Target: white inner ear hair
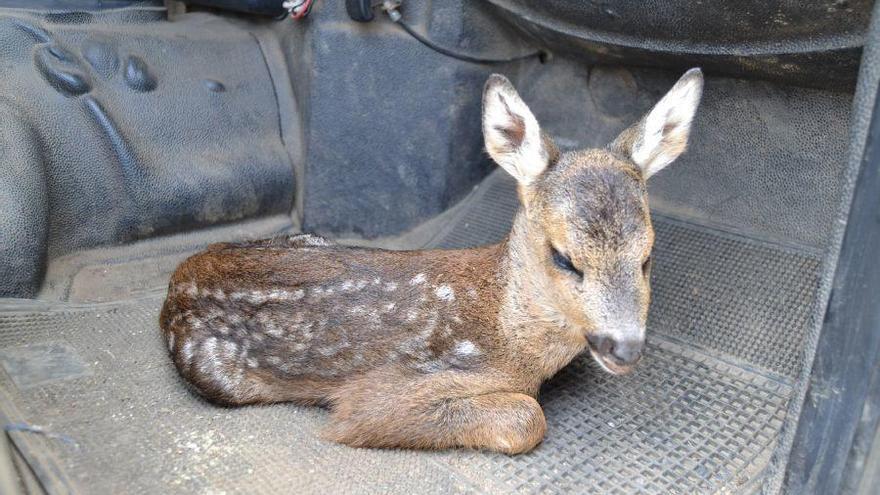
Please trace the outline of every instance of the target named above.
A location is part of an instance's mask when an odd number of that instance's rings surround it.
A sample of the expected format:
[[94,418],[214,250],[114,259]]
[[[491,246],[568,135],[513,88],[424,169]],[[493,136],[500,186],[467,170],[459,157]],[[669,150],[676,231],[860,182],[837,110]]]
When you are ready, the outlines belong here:
[[521,183],[527,185],[534,181],[546,168],[548,157],[543,145],[539,124],[529,109],[514,91],[507,91],[502,87],[491,88],[484,113],[484,132],[487,150],[494,160]]
[[639,137],[634,144],[631,156],[634,162],[640,166],[647,178],[660,170],[673,161],[685,150],[692,121],[701,96],[702,84],[701,77],[686,77],[680,81],[657,103],[644,120]]

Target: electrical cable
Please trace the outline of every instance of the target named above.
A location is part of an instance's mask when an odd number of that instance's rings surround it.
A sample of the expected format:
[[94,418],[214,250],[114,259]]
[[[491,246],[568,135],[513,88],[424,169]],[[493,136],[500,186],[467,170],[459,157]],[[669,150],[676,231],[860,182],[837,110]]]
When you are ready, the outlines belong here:
[[[495,58],[479,56],[463,53],[441,46],[424,36],[420,34],[402,19],[402,15],[398,9],[400,5],[400,0],[386,0],[382,2],[381,7],[393,22],[398,25],[408,34],[423,45],[445,56],[471,63],[484,64],[504,64],[534,58],[538,58],[541,63],[545,63],[551,54],[541,50],[526,54],[503,58]],[[284,0],[283,5],[287,12],[277,19],[282,19],[289,16],[293,20],[299,20],[309,15],[315,0]]]
[[398,25],[411,36],[425,46],[433,50],[446,56],[471,63],[486,64],[503,64],[533,58],[538,58],[543,64],[546,60],[550,53],[539,50],[528,54],[504,58],[490,58],[461,53],[438,45],[427,38],[422,36],[404,21],[400,12],[395,9],[389,9],[386,12],[394,23]]

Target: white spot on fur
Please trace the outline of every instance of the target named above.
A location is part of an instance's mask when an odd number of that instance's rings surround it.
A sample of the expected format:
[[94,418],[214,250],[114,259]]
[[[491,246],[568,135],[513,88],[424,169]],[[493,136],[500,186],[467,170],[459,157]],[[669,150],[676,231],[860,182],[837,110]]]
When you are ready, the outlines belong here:
[[381,322],[381,319],[378,312],[375,310],[371,310],[368,316],[371,323],[377,324]]
[[218,332],[222,334],[223,335],[228,335],[230,332],[230,327],[229,327],[225,325],[218,325],[217,328]]
[[266,333],[271,336],[276,338],[280,338],[284,336],[284,330],[276,324],[270,322],[265,325]]
[[169,351],[173,351],[175,342],[175,334],[173,331],[167,333],[167,339],[168,347]]
[[426,340],[432,336],[437,325],[436,319],[432,317],[427,320],[424,328],[420,334]]
[[467,291],[467,295],[472,299],[476,299],[478,298],[478,294],[476,290],[473,288],[468,288]]
[[368,281],[366,280],[361,280],[357,282],[356,287],[359,291],[360,290],[364,288],[368,285]]
[[189,365],[192,364],[194,343],[192,339],[185,341],[181,349],[181,357],[183,362]]
[[409,310],[408,309],[405,318],[407,322],[411,322],[416,320],[418,316],[418,312],[412,309]]
[[213,372],[215,371],[217,362],[217,343],[218,339],[215,337],[209,337],[201,343],[201,358],[198,363],[198,367],[200,372],[206,375],[209,375],[214,378]]
[[326,357],[334,356],[335,355],[348,346],[348,345],[345,341],[332,345],[331,345],[318,349],[318,352],[322,355]]
[[477,355],[481,353],[477,348],[474,343],[468,340],[464,340],[457,343],[454,348],[453,352],[460,357],[467,357]]
[[258,366],[258,360],[255,358],[250,357],[246,359],[246,365],[250,368],[257,368]]
[[266,361],[270,364],[274,366],[277,366],[281,364],[281,359],[277,356],[270,356],[266,358]]
[[387,292],[391,292],[396,290],[398,286],[397,283],[393,282],[390,282],[386,283],[383,289],[383,290]]
[[247,297],[248,301],[254,304],[262,304],[268,301],[267,295],[261,291],[252,291]]
[[455,300],[454,290],[450,286],[446,285],[441,285],[435,288],[435,294],[439,299],[450,302]]
[[354,282],[350,280],[345,280],[341,285],[341,289],[344,291],[348,291],[352,290],[354,286]]
[[375,277],[373,280],[373,285],[380,285],[381,283],[381,278],[379,277]]
[[271,289],[273,290],[263,291],[258,290],[246,292],[234,292],[229,295],[229,299],[236,301],[244,300],[254,304],[262,304],[269,301],[295,301],[301,299],[305,296],[305,291],[301,289],[296,290],[291,292],[283,289]]
[[233,358],[238,351],[238,345],[233,341],[229,340],[225,340],[222,346],[225,357],[229,359]]
[[394,310],[396,306],[396,303],[392,302],[388,303],[383,306],[383,312],[388,313]]
[[202,344],[202,352],[203,352],[209,355],[213,355],[216,354],[216,348],[218,339],[212,336],[204,340]]
[[417,285],[425,283],[427,279],[425,274],[423,273],[419,273],[410,280],[410,285]]
[[187,295],[191,297],[195,297],[198,293],[198,289],[196,285],[195,284],[190,282],[190,283],[183,284],[183,289],[182,289]]

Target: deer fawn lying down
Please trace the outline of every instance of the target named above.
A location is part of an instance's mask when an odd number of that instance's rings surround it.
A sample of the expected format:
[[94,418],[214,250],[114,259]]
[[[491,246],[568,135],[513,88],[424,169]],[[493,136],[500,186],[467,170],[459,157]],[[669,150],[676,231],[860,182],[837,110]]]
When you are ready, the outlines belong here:
[[182,376],[208,399],[229,405],[291,401],[303,404],[327,404],[333,410],[324,436],[352,446],[423,448],[472,447],[514,454],[531,450],[543,439],[546,421],[536,398],[540,384],[586,349],[608,373],[626,374],[638,363],[644,347],[653,236],[644,181],[677,158],[686,148],[690,127],[702,90],[702,73],[694,68],[686,73],[641,121],[625,131],[606,148],[560,153],[507,79],[499,75],[490,76],[483,94],[483,130],[487,151],[496,162],[517,179],[521,205],[508,238],[499,244],[471,249],[400,252],[339,246],[308,234],[282,239],[215,245],[183,262],[173,275],[160,320],[173,360]]

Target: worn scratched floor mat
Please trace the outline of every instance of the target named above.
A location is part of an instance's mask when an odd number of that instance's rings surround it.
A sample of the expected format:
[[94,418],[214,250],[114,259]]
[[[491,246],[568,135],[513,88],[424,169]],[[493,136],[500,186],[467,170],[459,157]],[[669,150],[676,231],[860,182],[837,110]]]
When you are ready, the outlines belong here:
[[162,299],[150,298],[113,305],[32,312],[7,312],[0,315],[0,355],[5,371],[0,386],[10,393],[22,416],[11,420],[37,425],[64,438],[51,440],[58,461],[72,484],[88,493],[163,492],[176,488],[191,492],[319,493],[590,492],[598,490],[626,493],[709,492],[739,484],[759,469],[781,423],[790,387],[664,340],[654,339],[643,367],[632,377],[616,378],[603,374],[581,359],[561,373],[542,393],[549,427],[546,441],[532,454],[515,457],[476,452],[425,453],[352,449],[323,442],[317,435],[326,413],[318,409],[281,405],[232,409],[215,407],[190,394],[170,364],[157,330],[156,317]]

